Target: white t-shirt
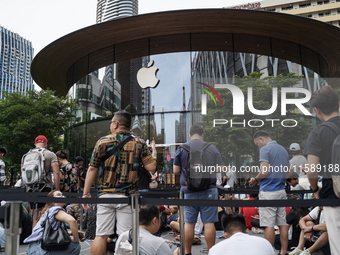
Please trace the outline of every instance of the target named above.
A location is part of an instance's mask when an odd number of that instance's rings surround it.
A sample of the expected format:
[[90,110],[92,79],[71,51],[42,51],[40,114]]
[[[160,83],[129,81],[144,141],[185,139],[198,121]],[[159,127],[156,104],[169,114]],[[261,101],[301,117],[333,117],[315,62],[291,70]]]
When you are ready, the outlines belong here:
[[226,186],[227,185],[231,188],[235,187],[234,186],[235,178],[235,173],[231,171],[228,171],[226,174],[227,178],[228,178],[227,182]]
[[[319,209],[320,209],[318,205],[317,207],[316,207],[309,213],[309,217],[313,220],[315,221],[315,219],[316,221],[319,213]],[[322,209],[320,216],[320,219],[319,224],[324,223],[325,221],[324,213]]]
[[[163,238],[152,235],[149,231],[145,229],[140,227],[139,230],[139,237],[140,235],[139,244],[139,254],[142,255],[172,255],[171,249]],[[129,230],[120,235],[116,243],[115,252],[115,254],[120,255],[129,253],[129,251],[132,251],[132,246],[128,241]]]
[[238,255],[243,255],[247,254],[256,255],[275,255],[274,249],[270,243],[265,239],[261,237],[251,235],[239,232],[233,235],[229,238],[214,245],[209,251],[209,255],[225,255],[229,254]]

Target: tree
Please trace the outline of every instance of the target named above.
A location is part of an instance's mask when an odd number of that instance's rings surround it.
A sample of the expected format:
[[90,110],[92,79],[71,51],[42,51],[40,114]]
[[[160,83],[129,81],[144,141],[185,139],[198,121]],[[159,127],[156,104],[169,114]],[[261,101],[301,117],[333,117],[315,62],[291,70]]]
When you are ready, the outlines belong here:
[[37,91],[31,90],[27,92],[27,96],[19,93],[4,93],[6,98],[0,101],[0,140],[2,145],[7,147],[8,153],[4,158],[6,162],[6,173],[8,178],[13,171],[13,178],[17,178],[20,173],[21,158],[29,149],[34,148],[34,140],[39,135],[45,135],[49,142],[48,148],[54,151],[63,148],[63,141],[60,136],[64,133],[65,128],[69,126],[71,121],[74,116],[71,113],[71,108],[77,105],[75,101],[65,97],[58,97],[54,96],[54,92],[50,90],[45,90]]
[[[253,134],[258,130],[266,130],[276,141],[287,149],[292,142],[301,142],[306,139],[312,127],[310,119],[304,119],[302,113],[293,105],[287,105],[286,115],[281,117],[281,87],[291,87],[301,81],[302,76],[297,76],[293,73],[283,76],[261,78],[262,73],[255,72],[241,79],[237,75],[234,80],[234,85],[240,88],[245,96],[244,115],[233,115],[233,99],[230,90],[226,89],[216,89],[222,100],[223,106],[214,103],[212,99],[207,102],[207,113],[203,118],[205,125],[205,140],[210,142],[217,146],[220,151],[224,161],[228,165],[232,163],[238,167],[240,167],[241,162],[240,158],[252,158],[253,162],[250,164],[257,165],[259,160],[258,155],[259,149],[254,145],[253,138]],[[253,87],[253,105],[256,110],[266,110],[271,108],[273,93],[272,88],[277,87],[278,91],[277,95],[278,99],[277,110],[268,116],[263,116],[255,115],[248,109],[247,98],[247,91],[248,87]],[[283,127],[280,122],[285,119],[294,119],[298,124],[294,127]],[[217,125],[213,126],[214,119],[225,119],[229,123],[222,125]],[[230,125],[231,121],[236,122],[243,122],[245,119],[245,125],[242,124]],[[285,121],[284,125],[293,126],[295,122]],[[292,93],[288,93],[287,98],[296,98]],[[266,121],[269,119],[277,119],[281,121]],[[252,120],[249,125],[248,120]]]

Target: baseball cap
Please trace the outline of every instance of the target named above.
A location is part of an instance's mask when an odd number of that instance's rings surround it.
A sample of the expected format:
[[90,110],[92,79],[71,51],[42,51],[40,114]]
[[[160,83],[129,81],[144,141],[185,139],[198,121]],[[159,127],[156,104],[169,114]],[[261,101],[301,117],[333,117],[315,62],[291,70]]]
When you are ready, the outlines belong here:
[[292,143],[290,146],[290,150],[292,151],[296,151],[300,150],[300,145],[297,143]]
[[44,143],[48,144],[48,141],[46,137],[42,135],[40,135],[35,138],[35,143]]

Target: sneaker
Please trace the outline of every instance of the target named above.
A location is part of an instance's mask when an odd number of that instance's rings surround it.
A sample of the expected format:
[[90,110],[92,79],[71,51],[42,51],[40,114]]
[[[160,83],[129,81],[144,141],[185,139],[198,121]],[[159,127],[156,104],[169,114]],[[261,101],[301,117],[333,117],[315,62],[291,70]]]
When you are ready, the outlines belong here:
[[255,234],[263,234],[264,233],[264,229],[255,227],[252,227],[251,231]]
[[300,249],[296,247],[293,251],[288,254],[291,255],[301,255],[302,252],[304,252]]
[[299,254],[302,255],[311,255],[311,254],[307,248],[306,250],[305,250],[301,253]]

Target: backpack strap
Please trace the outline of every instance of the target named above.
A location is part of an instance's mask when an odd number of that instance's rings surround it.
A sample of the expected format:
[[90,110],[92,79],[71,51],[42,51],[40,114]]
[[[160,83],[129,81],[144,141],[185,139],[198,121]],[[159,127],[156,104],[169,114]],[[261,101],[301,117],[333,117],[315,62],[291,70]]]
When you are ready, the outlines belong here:
[[337,133],[337,135],[340,135],[340,128],[336,125],[334,123],[330,122],[326,121],[328,122],[324,122],[323,125],[330,127],[331,129]]
[[129,137],[128,137],[124,140],[111,150],[107,152],[103,158],[102,157],[102,162],[106,162],[105,161],[119,150],[128,142],[134,138],[131,134]]
[[[204,142],[203,146],[201,148],[202,152],[203,151],[212,144],[205,142]],[[186,144],[183,144],[179,147],[181,147],[187,151],[189,152],[190,150],[190,146]]]

